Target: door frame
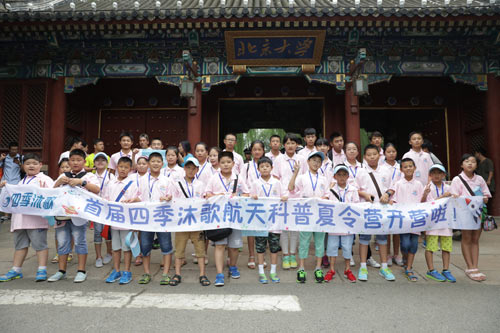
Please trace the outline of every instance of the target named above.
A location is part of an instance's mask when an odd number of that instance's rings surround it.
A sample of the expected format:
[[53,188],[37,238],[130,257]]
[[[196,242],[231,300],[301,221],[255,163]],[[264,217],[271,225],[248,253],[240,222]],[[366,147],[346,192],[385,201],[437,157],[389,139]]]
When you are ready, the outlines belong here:
[[450,167],[450,154],[449,137],[448,116],[448,112],[447,107],[438,107],[440,106],[432,107],[407,107],[409,106],[401,107],[391,106],[387,107],[359,107],[360,113],[361,118],[361,111],[366,110],[370,111],[371,110],[375,111],[378,110],[429,110],[427,111],[435,110],[439,110],[444,111],[445,125],[446,148],[447,162],[447,170],[451,170]]
[[325,123],[326,103],[326,97],[310,96],[312,97],[242,97],[222,98],[218,98],[217,103],[217,146],[220,146],[220,115],[221,101],[241,101],[272,100],[322,100],[322,136],[325,137],[326,121]]

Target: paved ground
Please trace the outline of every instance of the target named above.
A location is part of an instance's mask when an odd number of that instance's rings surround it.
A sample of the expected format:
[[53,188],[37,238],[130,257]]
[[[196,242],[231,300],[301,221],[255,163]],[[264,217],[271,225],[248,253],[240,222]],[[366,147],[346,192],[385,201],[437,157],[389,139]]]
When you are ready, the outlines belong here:
[[[37,260],[31,249],[23,270],[25,277],[21,280],[0,284],[0,331],[5,332],[43,332],[67,330],[80,331],[104,331],[115,330],[140,332],[153,329],[181,331],[252,331],[271,332],[317,330],[386,331],[453,331],[498,332],[500,323],[500,230],[482,236],[480,266],[489,279],[481,283],[471,281],[464,275],[464,265],[459,243],[455,242],[451,269],[459,281],[455,284],[433,282],[425,278],[426,269],[423,248],[418,251],[415,269],[420,278],[419,282],[411,283],[404,279],[401,268],[392,267],[398,281],[390,283],[383,280],[374,268],[369,269],[369,282],[350,284],[342,277],[337,277],[332,283],[319,285],[310,281],[304,285],[295,284],[295,271],[279,271],[282,282],[278,284],[260,285],[257,280],[257,272],[243,267],[241,279],[228,281],[224,288],[202,287],[197,283],[197,267],[190,258],[183,270],[183,283],[176,287],[160,286],[159,251],[154,251],[153,258],[154,281],[145,287],[134,280],[130,285],[105,284],[104,280],[111,270],[110,264],[98,269],[94,267],[93,244],[90,243],[91,252],[88,264],[89,279],[83,284],[75,284],[71,281],[76,271],[76,263],[71,263],[68,268],[69,279],[54,284],[33,282]],[[11,266],[13,248],[8,222],[0,226],[0,272],[6,272]],[[215,273],[211,248],[208,276],[213,281]],[[55,254],[53,242],[54,236],[52,230],[49,234],[51,258]],[[240,259],[240,267],[246,265],[247,251],[243,250]],[[142,267],[132,267],[135,279],[142,273]],[[49,264],[49,274],[57,271],[56,264]],[[311,278],[313,265],[310,260],[307,268]],[[356,248],[355,259],[359,261]],[[88,239],[93,239],[89,231]]]

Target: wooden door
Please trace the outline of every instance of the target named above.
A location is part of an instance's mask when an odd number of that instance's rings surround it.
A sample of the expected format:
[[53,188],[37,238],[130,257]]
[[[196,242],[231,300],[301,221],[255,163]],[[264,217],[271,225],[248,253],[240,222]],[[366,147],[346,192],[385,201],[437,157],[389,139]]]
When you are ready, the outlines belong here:
[[146,117],[145,122],[146,132],[150,137],[150,139],[157,137],[161,138],[163,144],[165,148],[168,146],[178,146],[178,143],[183,140],[187,140],[187,110],[154,110],[146,112]]

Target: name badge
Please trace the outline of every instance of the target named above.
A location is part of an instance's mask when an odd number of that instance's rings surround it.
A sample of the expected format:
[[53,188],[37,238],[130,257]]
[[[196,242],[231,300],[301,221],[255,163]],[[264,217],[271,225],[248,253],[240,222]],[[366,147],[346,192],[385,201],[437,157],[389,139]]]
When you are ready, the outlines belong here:
[[415,176],[415,177],[419,178],[417,177],[420,177],[421,174],[420,171],[416,171]]

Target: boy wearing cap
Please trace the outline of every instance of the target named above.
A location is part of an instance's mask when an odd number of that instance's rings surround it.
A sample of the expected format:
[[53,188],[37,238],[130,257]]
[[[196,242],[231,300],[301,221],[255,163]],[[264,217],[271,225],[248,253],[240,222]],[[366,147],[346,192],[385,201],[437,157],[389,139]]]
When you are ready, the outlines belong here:
[[[309,169],[306,173],[297,177],[300,169],[300,164],[296,163],[294,167],[294,172],[288,186],[288,191],[292,194],[297,194],[303,198],[328,198],[328,193],[329,183],[326,178],[320,175],[318,171],[320,168],[325,157],[322,152],[317,151],[309,154],[307,162]],[[321,264],[324,253],[324,243],[325,233],[321,232],[304,232],[299,232],[299,270],[297,273],[297,282],[302,283],[306,283],[305,260],[308,256],[310,242],[312,237],[314,237],[315,248],[316,266],[314,273],[316,282],[320,283],[324,281],[323,272],[321,268]]]
[[[341,246],[345,263],[344,276],[347,280],[353,283],[356,282],[356,278],[350,269],[350,261],[352,257],[352,249],[354,238],[354,234],[338,233],[330,233],[328,237],[327,254],[330,258],[330,269],[325,276],[325,281],[330,282],[335,276],[335,263],[338,252],[339,246]],[[359,202],[358,189],[353,181],[348,185],[349,174],[349,170],[345,164],[338,164],[333,171],[336,184],[328,191],[328,199],[337,202],[342,202],[355,203]]]
[[[94,140],[94,153],[88,154],[85,160],[85,166],[84,168],[86,172],[89,172],[96,173],[96,168],[94,163],[96,155],[104,152],[104,142],[102,139],[98,138]],[[107,159],[108,164],[109,163],[110,157],[106,155]]]
[[[426,242],[427,240],[425,256],[428,268],[427,277],[436,281],[441,282],[447,281],[452,282],[456,282],[455,278],[449,270],[450,259],[450,255],[452,251],[452,229],[448,228],[442,229],[435,229],[426,232]],[[450,190],[450,186],[444,183],[444,180],[446,176],[446,170],[442,164],[435,164],[430,167],[429,174],[431,181],[425,188],[422,198],[422,202],[428,202],[451,196]],[[438,242],[440,242],[442,251],[443,270],[440,274],[434,267],[433,260],[433,253],[439,250]]]
[[[163,158],[160,153],[152,152],[148,159],[148,164],[150,171],[140,178],[139,184],[139,189],[141,201],[146,202],[153,202],[170,201],[172,198],[173,185],[169,178],[161,175],[161,171],[163,164]],[[155,234],[157,235],[159,242],[163,258],[163,271],[162,278],[160,282],[161,285],[167,285],[171,282],[168,274],[171,264],[173,249],[170,232],[159,232],[141,231],[140,236],[141,252],[143,256],[143,261],[144,273],[139,281],[139,284],[148,284],[151,280],[151,273],[150,269],[151,253],[153,246],[153,242]]]
[[[97,152],[94,156],[92,164],[95,168],[95,173],[99,183],[99,193],[98,195],[104,198],[104,193],[108,190],[110,181],[114,180],[115,176],[107,169],[109,158],[109,156],[103,152]],[[105,257],[103,259],[101,252],[103,237],[101,236],[104,226],[104,225],[100,223],[94,222],[94,242],[96,255],[96,259],[95,266],[98,268],[103,267],[104,264],[108,264],[112,259],[112,251],[111,240],[106,240],[106,244],[107,252]]]
[[[187,231],[185,232],[177,232],[175,235],[175,269],[176,273],[171,280],[170,285],[175,286],[181,283],[181,269],[185,256],[185,251],[188,240],[192,242],[194,247],[199,269],[199,281],[202,286],[209,286],[210,282],[205,271],[205,243],[203,231]],[[174,183],[172,196],[176,199],[184,198],[190,200],[204,198],[205,184],[195,177],[199,169],[199,163],[197,159],[193,157],[188,157],[184,163],[184,170],[185,176],[180,180]]]

